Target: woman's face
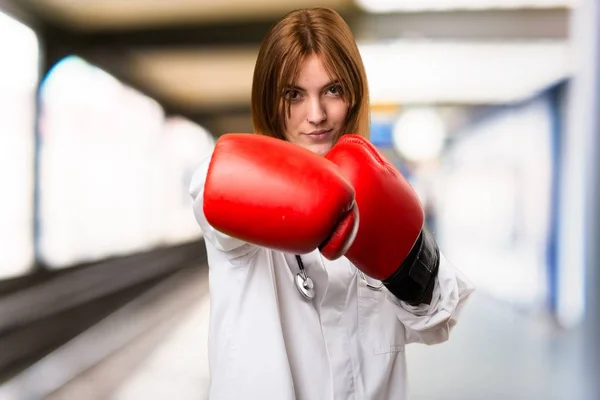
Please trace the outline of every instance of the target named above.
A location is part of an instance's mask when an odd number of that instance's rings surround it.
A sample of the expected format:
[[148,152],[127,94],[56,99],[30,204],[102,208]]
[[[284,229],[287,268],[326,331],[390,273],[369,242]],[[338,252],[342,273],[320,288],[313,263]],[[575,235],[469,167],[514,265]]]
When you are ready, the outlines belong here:
[[298,79],[292,87],[287,88],[285,95],[290,103],[290,114],[286,120],[286,125],[284,135],[287,140],[320,155],[324,155],[332,148],[334,139],[338,136],[345,122],[348,110],[347,104],[342,97],[341,88],[335,81],[331,81],[319,57],[311,54],[300,68]]

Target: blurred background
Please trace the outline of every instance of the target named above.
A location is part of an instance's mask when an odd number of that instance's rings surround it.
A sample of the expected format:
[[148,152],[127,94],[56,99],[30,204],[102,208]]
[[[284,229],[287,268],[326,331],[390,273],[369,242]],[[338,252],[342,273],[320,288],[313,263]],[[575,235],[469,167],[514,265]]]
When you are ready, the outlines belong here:
[[445,254],[478,288],[448,343],[431,347],[413,344],[407,349],[411,390],[414,399],[598,399],[600,318],[597,192],[599,180],[598,110],[600,29],[598,0],[290,0],[152,1],[0,0],[0,377],[0,399],[205,399],[209,381],[206,344],[209,301],[205,247],[192,213],[188,187],[193,170],[210,153],[217,137],[227,132],[252,132],[249,103],[252,74],[260,41],[276,19],[296,7],[328,6],[340,12],[355,33],[366,67],[371,92],[372,140],[411,181],[427,210],[427,222]]

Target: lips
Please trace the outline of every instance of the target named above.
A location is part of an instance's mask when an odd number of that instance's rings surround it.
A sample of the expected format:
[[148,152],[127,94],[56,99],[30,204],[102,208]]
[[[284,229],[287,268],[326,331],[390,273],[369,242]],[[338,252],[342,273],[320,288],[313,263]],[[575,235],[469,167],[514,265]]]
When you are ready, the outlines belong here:
[[329,139],[333,131],[333,129],[328,129],[330,130],[322,130],[314,131],[310,133],[306,134],[312,139],[318,141]]

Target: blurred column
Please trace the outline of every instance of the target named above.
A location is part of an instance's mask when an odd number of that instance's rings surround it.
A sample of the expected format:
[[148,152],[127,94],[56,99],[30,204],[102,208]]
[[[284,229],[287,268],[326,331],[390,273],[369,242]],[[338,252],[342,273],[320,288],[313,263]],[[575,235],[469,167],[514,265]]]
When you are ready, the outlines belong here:
[[582,29],[586,47],[581,50],[587,55],[585,75],[585,83],[589,84],[586,107],[586,126],[592,139],[592,150],[590,166],[590,172],[591,195],[588,199],[588,205],[590,212],[590,224],[587,239],[587,300],[588,304],[587,321],[587,346],[592,348],[588,372],[589,381],[594,385],[593,392],[589,398],[600,399],[600,382],[598,378],[600,374],[600,248],[599,244],[600,238],[600,121],[599,113],[600,109],[599,99],[600,95],[600,5],[597,0],[588,0],[583,2],[580,14]]
[[574,71],[573,78],[569,86],[566,134],[563,141],[563,155],[561,195],[559,250],[559,300],[558,314],[564,325],[570,325],[578,314],[577,309],[585,303],[585,339],[582,350],[585,356],[587,379],[591,389],[588,398],[595,400],[600,388],[596,387],[600,373],[599,347],[600,335],[600,272],[600,248],[598,244],[600,237],[600,205],[598,201],[600,191],[600,152],[598,102],[600,66],[599,61],[600,29],[599,6],[597,0],[581,0],[576,2],[571,21],[571,40]]

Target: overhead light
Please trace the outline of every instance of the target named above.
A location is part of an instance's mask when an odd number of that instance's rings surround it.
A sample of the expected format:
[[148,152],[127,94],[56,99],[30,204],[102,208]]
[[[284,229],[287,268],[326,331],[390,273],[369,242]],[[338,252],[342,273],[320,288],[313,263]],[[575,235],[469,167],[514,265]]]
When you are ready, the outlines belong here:
[[406,159],[413,162],[419,162],[428,161],[436,158],[440,154],[443,147],[446,136],[446,128],[441,118],[434,109],[427,107],[417,107],[419,108],[408,109],[401,114],[393,128],[393,143],[396,151]]
[[404,40],[385,44],[360,44],[359,47],[364,63],[370,88],[370,99],[374,103],[409,104],[503,104],[521,101],[531,97],[550,86],[570,76],[570,60],[568,56],[568,44],[564,41],[509,42],[505,43],[463,42],[414,41]]
[[508,9],[539,8],[571,8],[575,0],[355,0],[358,5],[367,12],[376,13],[399,12],[440,11],[465,10]]

